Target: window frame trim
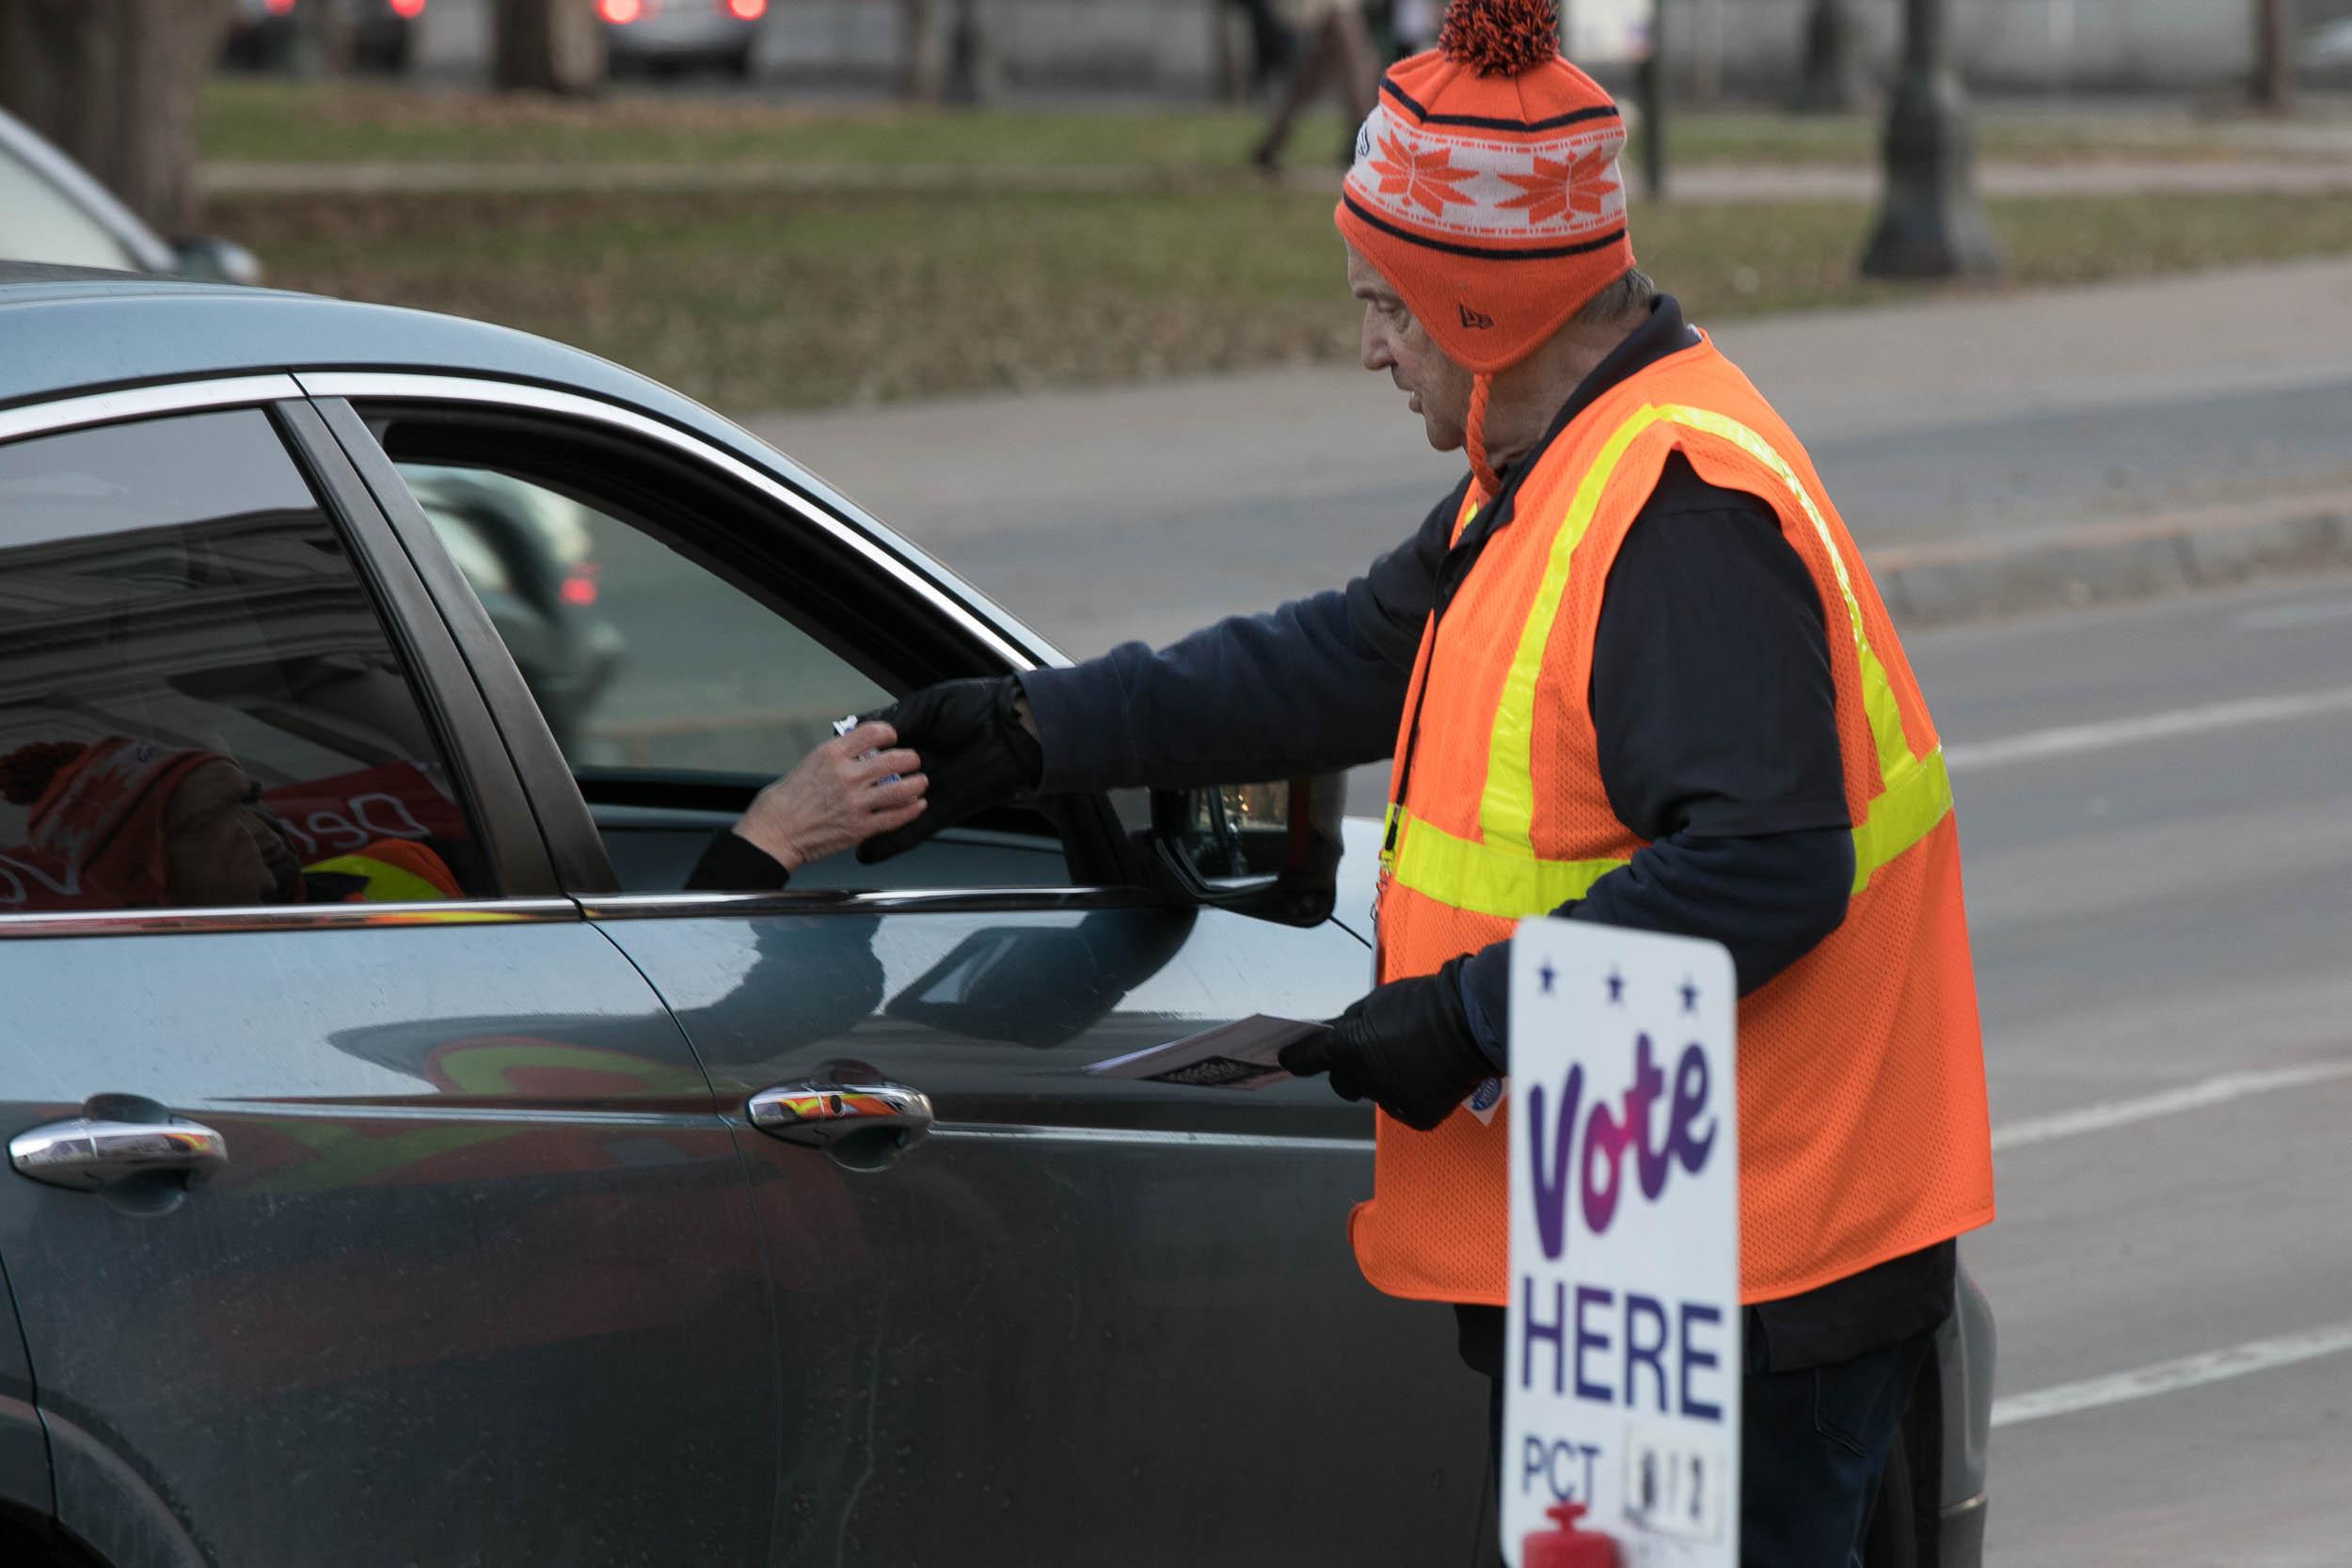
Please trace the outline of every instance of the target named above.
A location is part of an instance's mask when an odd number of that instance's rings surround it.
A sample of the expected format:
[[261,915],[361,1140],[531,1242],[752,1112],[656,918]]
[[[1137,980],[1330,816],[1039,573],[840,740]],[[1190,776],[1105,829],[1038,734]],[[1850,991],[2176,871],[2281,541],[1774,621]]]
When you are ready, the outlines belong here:
[[538,386],[467,375],[356,372],[298,372],[296,378],[308,395],[319,401],[491,404],[599,424],[656,442],[714,468],[825,532],[955,622],[961,630],[1014,671],[1036,669],[1048,662],[976,608],[977,592],[950,578],[932,562],[918,567],[861,529],[775,477],[704,437],[622,404]]
[[652,441],[684,461],[700,463],[851,546],[1015,672],[1040,667],[1040,658],[861,530],[707,439],[617,404],[533,386],[453,375],[342,372],[302,375],[301,381],[404,541],[485,686],[484,694],[505,736],[567,890],[591,920],[724,916],[863,914],[958,911],[1007,911],[1167,906],[1188,902],[1149,885],[1118,883],[1050,887],[955,887],[844,891],[629,894],[621,890],[585,796],[493,626],[356,404],[485,406],[586,424]]
[[[383,516],[373,505],[356,506],[348,463],[339,474],[331,444],[323,463],[310,422],[318,417],[294,377],[283,372],[187,380],[73,396],[0,409],[0,445],[97,427],[175,416],[251,408],[264,414],[294,470],[320,495],[322,509],[352,551],[365,590],[408,668],[404,670],[481,820],[473,823],[503,891],[497,897],[419,904],[297,905],[229,908],[0,912],[0,940],[93,935],[154,934],[265,929],[330,929],[421,924],[470,925],[580,921],[580,907],[561,894],[535,835],[526,844],[492,837],[493,798],[504,792],[508,815],[519,804],[528,822],[528,802],[502,747],[483,748],[477,732],[489,719],[471,685],[451,689],[413,637],[449,634],[422,584],[384,558]],[[420,604],[429,619],[416,623]]]
[[272,404],[290,451],[317,488],[354,550],[364,580],[418,693],[477,820],[472,823],[503,897],[559,897],[564,892],[526,790],[460,646],[374,497],[315,406],[306,398]]

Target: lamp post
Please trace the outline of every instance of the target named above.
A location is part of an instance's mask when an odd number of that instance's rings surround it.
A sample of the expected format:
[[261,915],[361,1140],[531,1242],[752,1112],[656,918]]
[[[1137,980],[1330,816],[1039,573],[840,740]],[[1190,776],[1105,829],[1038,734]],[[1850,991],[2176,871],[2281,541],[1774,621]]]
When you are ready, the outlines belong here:
[[1944,0],[1907,0],[1904,63],[1894,97],[1884,143],[1885,196],[1878,224],[1862,261],[1862,272],[1868,277],[1922,278],[1993,276],[2000,270],[1999,256],[1972,184],[1973,141],[1963,88],[1945,58]]

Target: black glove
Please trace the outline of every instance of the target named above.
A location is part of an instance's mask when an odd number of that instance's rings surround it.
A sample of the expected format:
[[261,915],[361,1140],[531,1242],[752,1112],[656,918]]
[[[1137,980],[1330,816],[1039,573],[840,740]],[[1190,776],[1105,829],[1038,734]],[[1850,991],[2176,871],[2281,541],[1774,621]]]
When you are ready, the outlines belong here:
[[1036,784],[1041,773],[1041,748],[1021,721],[1016,708],[1023,693],[1017,677],[1009,676],[948,681],[919,689],[884,711],[868,717],[893,725],[900,747],[914,749],[928,781],[927,808],[913,823],[865,841],[856,850],[859,862],[871,864],[907,850],[931,835]]
[[1348,1008],[1326,1031],[1284,1048],[1278,1056],[1282,1067],[1299,1077],[1327,1070],[1333,1091],[1350,1101],[1369,1097],[1393,1118],[1417,1131],[1434,1130],[1484,1081],[1498,1071],[1471,1036],[1456,973],[1465,959],[1457,957],[1433,974],[1397,980],[1379,987]]

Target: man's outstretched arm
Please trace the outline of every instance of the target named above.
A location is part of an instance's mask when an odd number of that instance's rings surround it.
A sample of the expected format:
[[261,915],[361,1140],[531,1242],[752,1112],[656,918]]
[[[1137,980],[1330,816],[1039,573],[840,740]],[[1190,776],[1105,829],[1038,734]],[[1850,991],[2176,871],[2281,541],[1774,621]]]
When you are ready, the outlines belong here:
[[1260,781],[1331,770],[1384,758],[1393,744],[1409,676],[1459,498],[1458,491],[1436,507],[1422,529],[1344,588],[1288,603],[1269,613],[1226,619],[1156,651],[1134,641],[1069,669],[1030,672],[1020,677],[1043,751],[1042,787],[1049,791],[1086,791],[1130,785],[1170,787]]

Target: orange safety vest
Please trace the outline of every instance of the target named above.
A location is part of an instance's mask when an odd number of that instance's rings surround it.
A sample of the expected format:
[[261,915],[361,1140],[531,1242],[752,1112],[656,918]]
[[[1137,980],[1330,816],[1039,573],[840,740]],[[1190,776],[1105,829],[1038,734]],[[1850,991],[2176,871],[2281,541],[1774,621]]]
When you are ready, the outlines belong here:
[[[1421,646],[1394,764],[1377,917],[1380,981],[1432,973],[1448,959],[1509,937],[1518,917],[1549,912],[1627,864],[1645,842],[1615,817],[1604,790],[1587,698],[1603,590],[1621,543],[1676,451],[1711,485],[1753,494],[1773,509],[1824,603],[1856,870],[1845,921],[1808,955],[1740,1002],[1738,1016],[1741,1281],[1746,1303],[1790,1297],[1990,1222],[1994,1211],[1979,1028],[1949,786],[1938,736],[1880,598],[1802,446],[1746,378],[1705,338],[1607,390],[1551,440],[1519,487],[1511,522],[1493,536]],[[1487,1120],[1465,1105],[1427,1134],[1379,1117],[1374,1197],[1351,1216],[1351,1240],[1363,1274],[1381,1291],[1412,1298],[1503,1306],[1507,1260],[1507,1099]],[[1481,503],[1473,486],[1456,521],[1456,537]]]

